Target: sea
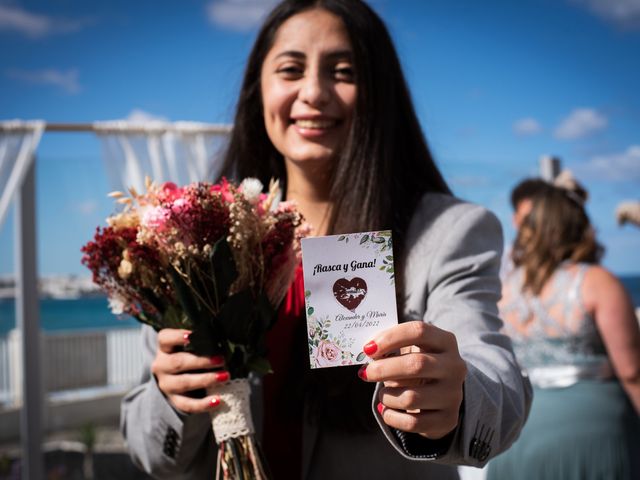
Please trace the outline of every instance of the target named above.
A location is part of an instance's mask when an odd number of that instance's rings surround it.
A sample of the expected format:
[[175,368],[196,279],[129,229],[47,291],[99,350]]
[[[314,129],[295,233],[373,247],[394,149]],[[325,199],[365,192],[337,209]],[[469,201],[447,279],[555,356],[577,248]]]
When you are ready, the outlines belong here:
[[[45,298],[40,300],[40,321],[41,327],[44,331],[51,332],[116,329],[121,328],[135,328],[140,324],[134,319],[127,316],[116,316],[110,312],[106,298],[102,297],[88,297],[76,299],[57,299]],[[4,336],[15,327],[15,302],[11,299],[0,299],[0,336]],[[640,308],[640,275],[619,277],[629,293],[636,308]]]
[[[100,330],[138,327],[139,323],[130,316],[115,316],[109,309],[107,299],[100,296],[86,297],[75,299],[62,299],[44,298],[40,300],[40,324],[42,329],[47,332],[57,332],[87,330]],[[4,336],[15,327],[15,303],[13,299],[0,299],[0,336]]]

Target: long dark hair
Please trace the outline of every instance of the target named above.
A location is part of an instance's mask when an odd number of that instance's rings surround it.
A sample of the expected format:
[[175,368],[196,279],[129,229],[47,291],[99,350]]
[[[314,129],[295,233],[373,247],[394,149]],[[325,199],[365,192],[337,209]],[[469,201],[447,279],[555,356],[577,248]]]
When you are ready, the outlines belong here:
[[272,144],[265,129],[262,108],[260,79],[263,62],[273,44],[278,29],[287,19],[300,12],[315,8],[327,10],[342,19],[352,45],[356,78],[357,101],[348,140],[335,163],[332,179],[331,199],[334,206],[329,223],[329,233],[354,232],[393,228],[395,244],[400,247],[415,206],[426,191],[449,193],[449,189],[433,160],[414,110],[410,94],[393,43],[383,22],[369,6],[358,0],[285,0],[273,10],[260,30],[248,60],[223,171],[225,175],[243,178],[249,176],[257,177],[266,185],[271,177],[277,177],[286,187],[286,177],[283,157]]
[[[275,149],[267,134],[263,117],[260,80],[263,63],[274,42],[277,31],[286,20],[299,13],[316,8],[324,9],[341,19],[349,36],[353,52],[357,98],[349,135],[332,171],[330,196],[333,206],[328,228],[330,234],[388,229],[393,230],[399,298],[403,296],[401,260],[406,232],[417,204],[426,192],[451,193],[435,164],[418,120],[393,42],[383,21],[367,4],[359,0],[285,0],[272,11],[261,28],[249,57],[241,89],[232,133],[223,168],[223,175],[239,178],[250,176],[257,177],[266,185],[271,177],[279,178],[286,192],[286,175],[283,156]],[[368,407],[373,386],[360,381],[351,368],[341,368],[328,371],[312,371],[304,384],[314,418],[323,420],[325,428],[334,420],[338,428],[358,428],[371,426],[372,418]],[[302,338],[299,345],[307,345]]]

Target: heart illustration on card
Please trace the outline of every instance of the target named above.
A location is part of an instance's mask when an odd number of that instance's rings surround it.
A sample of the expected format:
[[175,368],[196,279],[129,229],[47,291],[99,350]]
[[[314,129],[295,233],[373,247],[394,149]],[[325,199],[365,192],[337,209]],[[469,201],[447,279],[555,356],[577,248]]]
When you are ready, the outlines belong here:
[[367,285],[364,279],[357,277],[350,280],[343,278],[336,280],[333,286],[333,295],[339,303],[352,312],[357,308],[364,299],[367,293]]

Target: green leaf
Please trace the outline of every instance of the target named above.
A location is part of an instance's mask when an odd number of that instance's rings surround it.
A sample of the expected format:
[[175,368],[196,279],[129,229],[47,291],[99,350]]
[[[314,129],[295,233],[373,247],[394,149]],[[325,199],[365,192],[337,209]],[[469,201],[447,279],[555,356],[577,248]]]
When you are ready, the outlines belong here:
[[370,237],[368,234],[366,234],[361,238],[360,242],[360,246],[361,245],[368,241]]
[[217,307],[219,308],[228,295],[230,287],[237,277],[238,273],[231,249],[225,237],[217,241],[213,247],[210,255],[211,273],[214,283],[218,300]]
[[149,315],[141,311],[135,317],[139,322],[144,323],[153,327],[157,331],[161,330],[164,326],[155,316]]
[[217,320],[222,331],[226,338],[235,344],[245,345],[249,343],[250,339],[250,325],[252,321],[254,300],[250,290],[246,289],[229,297],[222,306]]
[[213,313],[218,311],[217,301],[215,295],[216,286],[213,278],[207,275],[202,271],[202,267],[188,262],[186,273],[189,278],[189,285],[198,302],[200,309],[213,314]]
[[157,296],[154,291],[150,288],[140,288],[140,292],[144,298],[144,300],[148,301],[154,308],[160,312],[164,311],[166,307],[166,302],[162,298]]
[[360,352],[356,358],[357,361],[360,362],[364,360],[365,356],[366,356],[364,352]]
[[314,310],[314,308],[313,307],[309,307],[307,310],[307,315],[310,316],[313,314]]
[[172,267],[170,269],[170,275],[178,301],[189,319],[192,325],[195,326],[202,322],[206,322],[209,317],[203,316],[198,302],[189,286],[181,275]]
[[342,241],[345,240],[346,237],[343,235],[339,237],[338,240],[338,241]]
[[250,325],[250,343],[253,347],[258,348],[265,337],[268,330],[271,329],[277,318],[276,312],[271,306],[267,297],[263,292],[255,299],[255,306]]
[[191,328],[192,332],[189,338],[189,343],[185,350],[189,351],[201,356],[211,356],[219,354],[222,352],[222,347],[218,342],[220,341],[220,337],[216,335],[210,322],[202,322]]
[[385,239],[379,236],[373,238],[372,241],[377,244],[381,244],[386,242]]
[[175,328],[182,328],[191,329],[191,324],[190,319],[184,313],[180,311],[173,305],[168,305],[162,313],[162,323],[164,327]]
[[389,261],[393,261],[393,256],[391,255],[389,255],[384,258]]
[[247,369],[257,373],[263,375],[270,373],[273,373],[273,371],[269,361],[265,358],[261,357],[251,357],[247,363]]
[[247,361],[248,363],[247,353],[244,345],[238,344],[228,341],[227,344],[229,353],[227,357],[228,361],[226,365],[227,369],[230,373],[232,378],[242,378],[248,376]]

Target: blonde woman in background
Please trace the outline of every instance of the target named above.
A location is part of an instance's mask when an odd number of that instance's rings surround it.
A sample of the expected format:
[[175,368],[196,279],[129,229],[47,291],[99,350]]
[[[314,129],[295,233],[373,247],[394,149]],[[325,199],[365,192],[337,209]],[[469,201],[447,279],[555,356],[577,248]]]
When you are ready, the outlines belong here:
[[513,447],[490,463],[488,479],[639,479],[640,472],[640,332],[629,296],[619,280],[599,264],[603,249],[598,243],[584,207],[588,194],[566,171],[553,184],[533,195],[529,213],[520,220],[512,255],[515,268],[504,281],[503,298],[499,305],[506,332],[512,337],[517,357],[534,386],[534,400],[529,418],[520,438]]

